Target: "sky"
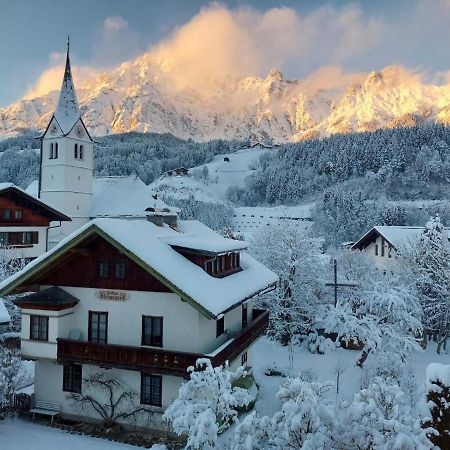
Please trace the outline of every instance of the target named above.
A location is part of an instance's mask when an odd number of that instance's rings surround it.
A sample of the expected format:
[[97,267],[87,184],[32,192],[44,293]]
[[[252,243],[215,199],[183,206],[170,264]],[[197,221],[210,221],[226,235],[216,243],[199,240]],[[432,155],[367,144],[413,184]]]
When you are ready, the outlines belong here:
[[311,75],[341,78],[350,74],[378,70],[389,65],[399,65],[436,83],[450,81],[450,0],[369,0],[361,1],[335,0],[326,1],[314,0],[233,0],[218,2],[190,0],[0,0],[0,108],[24,97],[32,97],[56,88],[60,84],[67,34],[71,39],[71,54],[76,81],[106,70],[149,51],[171,64],[186,79],[197,76],[199,71],[224,72],[240,76],[253,75],[266,76],[271,67],[280,68],[287,78],[304,78]]

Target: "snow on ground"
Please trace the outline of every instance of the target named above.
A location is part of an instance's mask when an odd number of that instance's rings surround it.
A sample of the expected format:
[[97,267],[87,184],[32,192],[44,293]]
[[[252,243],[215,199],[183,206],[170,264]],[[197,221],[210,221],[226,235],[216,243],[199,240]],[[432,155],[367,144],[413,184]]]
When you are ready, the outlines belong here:
[[[316,375],[319,381],[331,381],[336,382],[335,368],[340,364],[346,370],[341,376],[339,400],[350,399],[356,391],[360,390],[360,380],[362,369],[354,365],[362,352],[340,349],[323,355],[313,354],[303,348],[296,348],[294,352],[294,368],[296,372],[310,370]],[[278,367],[288,367],[288,350],[275,343],[264,338],[257,341],[253,348],[254,368],[254,375],[259,388],[259,392],[255,407],[259,414],[272,416],[281,406],[281,402],[275,399],[279,385],[287,379],[279,376],[265,376],[264,371],[271,363],[275,363]],[[450,354],[437,355],[435,345],[431,342],[426,351],[412,353],[409,364],[416,375],[419,385],[424,388],[426,381],[426,368],[431,363],[450,364]],[[335,385],[330,395],[335,397]]]
[[[251,174],[253,170],[257,167],[260,156],[271,151],[268,149],[244,149],[234,153],[216,155],[213,161],[205,165],[208,169],[210,182],[207,185],[208,189],[220,200],[225,200],[228,187],[233,186],[244,187],[246,178]],[[191,173],[197,170],[202,170],[204,165],[190,169]],[[227,157],[230,161],[224,161]]]
[[188,175],[186,176],[168,176],[155,181],[149,185],[151,191],[158,193],[160,196],[164,197],[164,195],[180,199],[186,199],[193,198],[198,201],[213,203],[217,203],[220,202],[214,193],[209,189],[209,185],[204,184],[199,181],[195,180],[193,176]]
[[[0,448],[3,450],[22,450],[26,449],[37,450],[55,450],[59,449],[78,450],[129,450],[139,448],[134,446],[110,441],[105,439],[68,433],[62,430],[38,424],[18,418],[14,418],[0,423]],[[154,445],[151,450],[163,450],[163,447],[159,445]]]

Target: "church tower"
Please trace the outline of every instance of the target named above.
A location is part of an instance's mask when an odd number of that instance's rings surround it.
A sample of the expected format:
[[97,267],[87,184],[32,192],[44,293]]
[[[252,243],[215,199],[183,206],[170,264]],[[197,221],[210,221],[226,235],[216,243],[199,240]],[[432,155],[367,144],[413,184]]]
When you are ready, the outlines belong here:
[[73,222],[64,222],[60,227],[56,226],[50,230],[49,245],[51,247],[89,221],[92,207],[93,187],[93,142],[82,120],[76,95],[71,71],[68,40],[66,62],[64,76],[57,106],[55,111],[44,133],[41,137],[39,191],[38,195],[41,200],[70,217]]

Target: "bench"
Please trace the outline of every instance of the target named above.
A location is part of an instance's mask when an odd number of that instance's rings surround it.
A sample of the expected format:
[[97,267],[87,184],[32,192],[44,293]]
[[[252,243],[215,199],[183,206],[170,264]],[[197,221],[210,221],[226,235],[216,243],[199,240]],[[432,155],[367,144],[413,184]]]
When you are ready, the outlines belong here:
[[53,424],[54,417],[60,414],[61,409],[61,405],[55,403],[42,401],[37,400],[39,401],[35,401],[34,408],[29,411],[32,413],[32,418],[33,422],[36,414],[46,415],[51,417],[51,424]]

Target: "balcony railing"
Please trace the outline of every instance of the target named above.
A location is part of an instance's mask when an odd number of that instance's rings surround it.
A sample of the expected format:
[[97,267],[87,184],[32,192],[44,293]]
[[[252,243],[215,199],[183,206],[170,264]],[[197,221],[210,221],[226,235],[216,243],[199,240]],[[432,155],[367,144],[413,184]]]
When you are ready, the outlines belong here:
[[226,346],[213,356],[195,353],[181,352],[149,348],[97,343],[58,338],[57,353],[58,362],[64,364],[76,363],[83,364],[91,364],[106,367],[112,367],[129,370],[144,371],[182,376],[187,376],[187,367],[195,365],[197,358],[210,358],[214,366],[222,365],[225,361],[232,361],[264,332],[268,325],[269,315],[267,311],[254,310],[254,320],[243,330]]

